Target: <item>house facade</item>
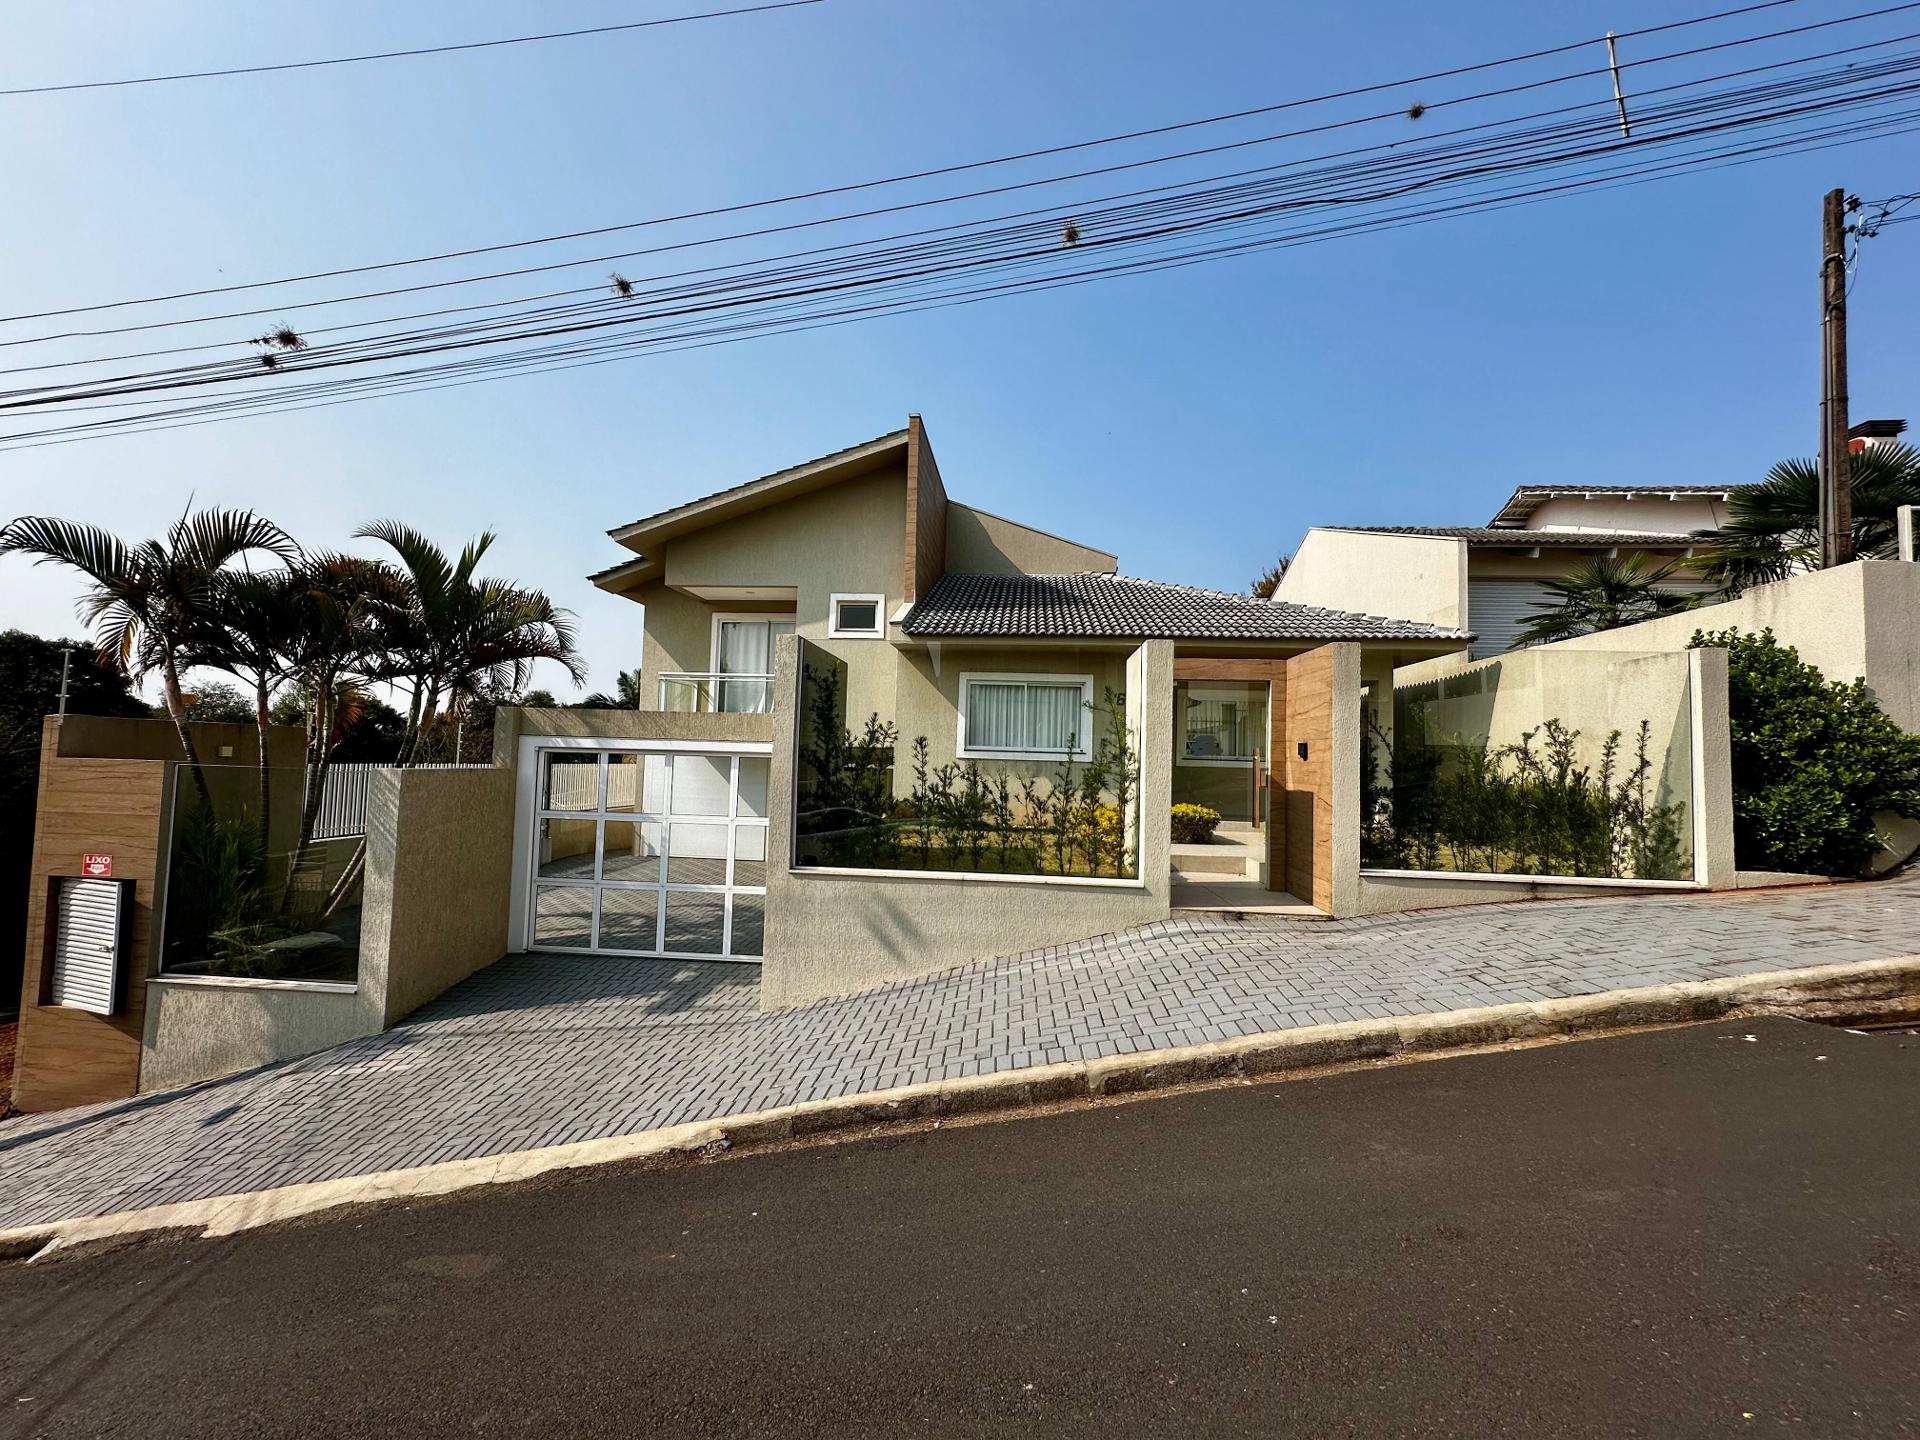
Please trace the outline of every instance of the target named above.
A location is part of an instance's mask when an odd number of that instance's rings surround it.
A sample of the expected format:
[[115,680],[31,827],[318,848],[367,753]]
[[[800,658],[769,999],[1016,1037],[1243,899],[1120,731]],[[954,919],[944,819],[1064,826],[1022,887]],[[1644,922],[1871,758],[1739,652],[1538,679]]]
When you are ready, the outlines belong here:
[[[1218,810],[1247,862],[1235,878],[1275,899],[1332,911],[1335,670],[1387,679],[1395,667],[1460,650],[1470,639],[1459,627],[1236,595],[1122,576],[1115,554],[969,506],[950,496],[922,423],[612,529],[630,557],[590,578],[641,607],[642,705],[637,712],[521,712],[496,742],[522,779],[512,948],[763,961],[763,989],[781,1003],[1166,917],[1177,897],[1168,811],[1184,801]],[[870,754],[858,747],[869,727],[887,739]]]
[[1693,536],[1725,522],[1730,489],[1722,486],[1526,486],[1518,487],[1487,524],[1479,526],[1316,527],[1307,531],[1275,596],[1300,603],[1375,610],[1475,632],[1470,654],[1477,659],[1510,651],[1533,612],[1553,602],[1545,582],[1562,579],[1597,557],[1638,557],[1651,571],[1672,567],[1663,587],[1686,593],[1710,588],[1690,568],[1699,551]]

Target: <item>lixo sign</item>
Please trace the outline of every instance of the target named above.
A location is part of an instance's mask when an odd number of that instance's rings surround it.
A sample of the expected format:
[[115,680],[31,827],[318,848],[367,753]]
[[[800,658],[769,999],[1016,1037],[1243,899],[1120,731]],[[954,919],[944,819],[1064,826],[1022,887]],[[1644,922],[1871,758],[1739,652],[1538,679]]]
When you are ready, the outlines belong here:
[[84,853],[81,862],[81,874],[88,878],[111,878],[113,874],[113,855],[109,853]]

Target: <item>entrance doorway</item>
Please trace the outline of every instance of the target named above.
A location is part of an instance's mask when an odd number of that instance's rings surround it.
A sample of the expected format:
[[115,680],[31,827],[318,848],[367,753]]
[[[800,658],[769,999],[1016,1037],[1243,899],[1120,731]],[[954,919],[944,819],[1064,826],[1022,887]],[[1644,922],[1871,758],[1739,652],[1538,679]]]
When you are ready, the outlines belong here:
[[521,793],[532,791],[522,852],[527,880],[523,935],[527,949],[662,958],[756,961],[761,957],[764,924],[770,748],[687,746],[677,744],[527,737],[521,758]]

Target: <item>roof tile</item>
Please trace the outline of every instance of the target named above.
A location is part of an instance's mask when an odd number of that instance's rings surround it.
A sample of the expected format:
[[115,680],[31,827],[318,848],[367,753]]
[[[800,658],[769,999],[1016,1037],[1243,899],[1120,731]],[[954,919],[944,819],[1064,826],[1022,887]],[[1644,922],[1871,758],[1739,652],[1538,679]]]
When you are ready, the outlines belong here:
[[1470,640],[1468,632],[1427,624],[1358,614],[1110,574],[1035,575],[949,574],[942,576],[901,622],[904,633],[914,637],[1283,640]]

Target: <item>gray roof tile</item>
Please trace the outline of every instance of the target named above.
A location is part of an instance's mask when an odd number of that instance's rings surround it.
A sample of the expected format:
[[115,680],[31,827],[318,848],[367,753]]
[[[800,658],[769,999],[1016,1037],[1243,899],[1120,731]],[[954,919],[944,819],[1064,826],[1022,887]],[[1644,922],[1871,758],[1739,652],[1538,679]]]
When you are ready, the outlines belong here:
[[1281,602],[1269,602],[1242,595],[1109,574],[1038,575],[948,574],[941,577],[901,622],[904,633],[914,637],[1269,640],[1470,640],[1468,632],[1431,625]]

